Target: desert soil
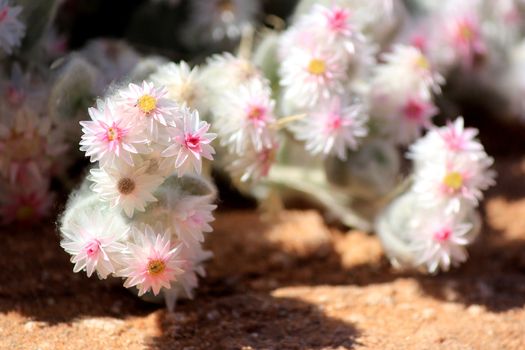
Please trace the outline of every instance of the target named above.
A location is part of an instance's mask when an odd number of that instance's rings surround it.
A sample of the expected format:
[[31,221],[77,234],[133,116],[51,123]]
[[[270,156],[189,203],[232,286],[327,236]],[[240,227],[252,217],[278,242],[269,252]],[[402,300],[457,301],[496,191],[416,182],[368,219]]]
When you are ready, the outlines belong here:
[[30,230],[15,229],[3,230],[0,255],[0,349],[412,349],[525,349],[525,176],[525,161],[499,159],[496,166],[499,173],[499,185],[491,190],[482,206],[485,222],[482,238],[470,249],[471,259],[457,270],[432,277],[391,268],[376,237],[360,232],[346,232],[327,225],[316,211],[285,211],[279,220],[264,223],[255,211],[228,211],[218,213],[214,233],[209,236],[209,247],[216,257],[207,264],[208,275],[202,282],[195,301],[181,301],[172,315],[161,306],[142,302],[122,287],[118,280],[102,281],[73,273],[67,255],[58,247],[59,237],[52,223]]

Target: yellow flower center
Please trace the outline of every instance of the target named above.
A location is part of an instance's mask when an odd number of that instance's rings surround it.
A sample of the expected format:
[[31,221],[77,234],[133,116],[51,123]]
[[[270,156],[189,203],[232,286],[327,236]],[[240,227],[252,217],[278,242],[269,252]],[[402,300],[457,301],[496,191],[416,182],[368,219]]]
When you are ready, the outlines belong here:
[[16,219],[19,221],[25,221],[32,217],[34,213],[34,209],[30,206],[23,206],[19,208],[18,209],[16,213]]
[[324,74],[326,71],[326,66],[324,61],[319,59],[312,59],[309,63],[307,70],[312,74],[319,75]]
[[421,55],[417,58],[416,63],[416,67],[417,67],[423,70],[427,70],[431,67],[430,66],[429,62],[425,56]]
[[444,177],[443,182],[447,187],[455,191],[459,190],[463,185],[463,177],[460,173],[456,172],[450,172]]
[[459,28],[459,33],[460,37],[466,41],[470,41],[474,36],[474,32],[470,26],[466,24],[462,24]]
[[157,100],[152,96],[147,94],[142,96],[138,99],[137,105],[142,112],[148,114],[155,110],[157,106]]
[[135,183],[132,179],[125,177],[126,178],[121,178],[118,182],[117,186],[118,190],[121,194],[127,195],[133,192],[135,188]]
[[147,270],[148,268],[148,273],[151,275],[157,275],[163,272],[164,271],[166,266],[165,265],[164,261],[157,259],[153,260],[150,260],[148,263]]
[[107,131],[107,135],[108,141],[114,141],[117,137],[117,131],[112,127],[110,127]]

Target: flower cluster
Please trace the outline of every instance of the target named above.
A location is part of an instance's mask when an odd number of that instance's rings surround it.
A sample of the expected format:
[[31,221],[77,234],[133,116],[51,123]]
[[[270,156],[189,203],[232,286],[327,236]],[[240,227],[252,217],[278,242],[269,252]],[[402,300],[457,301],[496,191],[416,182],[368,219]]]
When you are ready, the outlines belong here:
[[283,33],[279,41],[278,51],[280,84],[282,88],[282,99],[281,103],[283,110],[289,114],[305,114],[304,118],[290,125],[290,129],[298,140],[304,141],[306,150],[314,155],[320,154],[324,156],[334,154],[345,160],[348,149],[356,150],[359,142],[368,132],[367,124],[368,116],[366,106],[361,102],[362,98],[356,89],[356,84],[370,69],[374,63],[373,48],[362,33],[360,23],[353,18],[353,14],[348,7],[334,5],[330,6],[314,5],[310,10],[296,19],[295,23]]
[[403,145],[411,143],[421,135],[423,129],[429,129],[432,125],[431,118],[439,112],[433,101],[433,92],[439,92],[439,84],[443,84],[443,78],[433,70],[427,58],[416,46],[395,45],[392,52],[383,55],[383,63],[376,67],[371,85],[370,97],[371,114],[377,119],[384,132],[392,138],[395,143]]
[[22,224],[32,224],[48,216],[52,208],[53,194],[50,189],[50,185],[52,178],[60,174],[65,168],[67,161],[61,158],[68,147],[63,141],[63,135],[56,122],[47,115],[40,113],[44,109],[41,105],[45,100],[36,95],[46,94],[41,88],[18,86],[13,80],[7,79],[0,98],[0,109],[2,116],[0,120],[0,223],[5,224],[17,223]]
[[[406,221],[397,228],[404,231],[399,234],[409,247],[413,258],[411,265],[417,266],[424,265],[429,273],[434,273],[439,269],[445,270],[466,260],[467,256],[465,248],[475,237],[478,225],[475,210],[483,196],[482,192],[494,183],[494,172],[489,169],[493,162],[492,158],[487,155],[482,146],[476,138],[477,130],[465,127],[461,117],[441,128],[433,128],[426,135],[411,146],[408,155],[414,162],[413,184],[408,192],[403,195],[402,199],[394,202],[392,206],[405,207],[405,214],[395,213],[396,209],[389,209],[392,222],[399,223],[398,220]],[[386,247],[390,244],[386,239]]]
[[119,90],[104,100],[98,100],[96,106],[89,109],[91,120],[80,122],[83,133],[79,148],[99,166],[92,169],[86,180],[87,184],[72,196],[61,221],[62,247],[71,254],[75,272],[85,269],[89,277],[95,270],[99,278],[105,278],[109,275],[125,278],[124,287],[137,287],[140,296],[151,290],[155,296],[162,291],[168,305],[171,309],[178,294],[191,295],[196,283],[196,274],[203,274],[200,262],[210,255],[200,247],[204,239],[203,233],[211,231],[214,191],[213,187],[200,177],[203,160],[213,160],[214,149],[210,144],[215,137],[209,130],[210,124],[200,120],[199,113],[167,97],[168,89],[145,81],[140,85],[132,84]]

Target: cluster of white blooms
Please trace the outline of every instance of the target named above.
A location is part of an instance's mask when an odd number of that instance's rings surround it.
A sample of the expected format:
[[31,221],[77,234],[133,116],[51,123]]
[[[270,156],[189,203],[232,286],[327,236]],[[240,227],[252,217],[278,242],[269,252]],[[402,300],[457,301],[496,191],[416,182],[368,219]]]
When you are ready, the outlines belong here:
[[[494,184],[494,172],[489,169],[493,162],[492,158],[487,155],[483,147],[476,138],[477,129],[465,128],[461,117],[454,122],[440,128],[433,128],[426,135],[411,146],[408,156],[414,163],[413,183],[409,191],[392,204],[387,215],[392,225],[398,225],[395,229],[400,237],[408,246],[412,256],[411,265],[416,266],[424,265],[429,272],[433,273],[440,269],[445,270],[466,260],[467,256],[465,246],[471,243],[476,234],[476,208],[483,195],[482,191]],[[391,242],[383,237],[387,251]],[[379,225],[379,231],[385,235],[385,226]],[[401,213],[397,207],[404,207],[405,213]],[[391,258],[397,259],[395,252]]]
[[206,88],[214,107],[210,112],[220,143],[226,150],[228,164],[227,169],[235,176],[243,181],[256,180],[267,175],[274,159],[275,153],[278,147],[277,128],[277,117],[275,113],[275,103],[269,81],[265,78],[260,70],[256,68],[252,62],[241,57],[235,57],[229,54],[224,54],[211,57],[203,71],[203,75],[206,82]]
[[22,6],[12,6],[9,4],[9,0],[0,0],[0,48],[8,55],[12,53],[13,49],[20,46],[23,37],[24,37],[26,28],[24,23],[22,23],[18,17],[22,11]]
[[45,87],[33,80],[29,84],[29,78],[24,77],[19,70],[15,69],[11,77],[1,76],[2,82],[0,88],[0,224],[15,224],[31,225],[48,216],[51,210],[54,196],[50,189],[51,180],[62,173],[67,164],[67,159],[62,159],[67,148],[63,138],[63,133],[58,127],[56,121],[46,113],[45,106],[48,97],[48,93]]
[[439,92],[439,85],[444,82],[443,78],[432,69],[428,60],[419,48],[413,46],[395,45],[392,52],[383,54],[383,63],[379,64],[375,69],[371,84],[369,97],[371,114],[378,122],[380,128],[398,144],[405,145],[411,143],[421,135],[423,129],[428,128],[432,126],[431,118],[439,112],[433,101],[433,93]]
[[145,81],[140,85],[132,84],[119,90],[104,100],[97,100],[97,106],[89,109],[90,120],[81,122],[83,134],[80,145],[92,162],[99,164],[91,170],[84,186],[73,195],[61,220],[62,246],[72,256],[71,260],[75,265],[74,271],[86,270],[89,277],[95,270],[100,279],[111,275],[126,278],[125,287],[137,286],[140,296],[150,290],[156,295],[162,291],[168,305],[171,309],[178,294],[190,296],[197,282],[196,274],[204,273],[200,264],[209,254],[201,246],[204,239],[203,232],[210,232],[215,190],[200,176],[204,159],[213,160],[214,150],[210,144],[215,137],[209,130],[210,124],[200,120],[199,113],[167,97],[168,89]]
[[[406,21],[406,28],[400,40],[418,47],[427,57],[432,66],[448,79],[451,87],[450,91],[461,96],[482,96],[478,99],[485,106],[497,108],[499,117],[519,117],[521,121],[525,120],[525,106],[522,102],[523,84],[522,68],[525,64],[525,57],[522,53],[525,34],[525,5],[523,0],[446,0],[442,1],[412,0],[413,11]],[[504,99],[503,103],[498,103],[499,99]]]
[[284,112],[290,114],[305,114],[304,118],[295,123],[290,123],[290,129],[297,139],[304,141],[306,150],[315,155],[320,154],[324,156],[333,154],[345,160],[348,149],[355,150],[360,142],[368,133],[367,123],[368,119],[367,110],[356,87],[375,62],[373,48],[362,33],[361,28],[348,7],[336,5],[326,6],[317,4],[297,19],[281,36],[278,49],[280,85],[282,89],[280,105]]

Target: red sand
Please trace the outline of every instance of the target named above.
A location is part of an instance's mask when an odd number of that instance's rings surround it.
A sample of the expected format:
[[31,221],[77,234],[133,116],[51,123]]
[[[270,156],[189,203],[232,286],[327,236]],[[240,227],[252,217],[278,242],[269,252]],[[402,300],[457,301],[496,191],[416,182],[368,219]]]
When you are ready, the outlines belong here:
[[288,211],[275,223],[262,223],[256,213],[245,211],[220,213],[209,246],[217,256],[208,265],[209,276],[203,281],[196,300],[180,302],[174,314],[168,314],[162,307],[141,302],[122,287],[118,280],[102,281],[73,273],[67,256],[58,245],[59,237],[51,224],[28,232],[4,231],[0,260],[0,349],[325,349],[525,349],[525,185],[525,162],[500,160],[497,165],[499,185],[491,191],[483,207],[486,221],[482,239],[471,248],[471,259],[459,269],[433,277],[394,271],[389,265],[376,238],[359,232],[345,233],[327,226],[315,211]]

